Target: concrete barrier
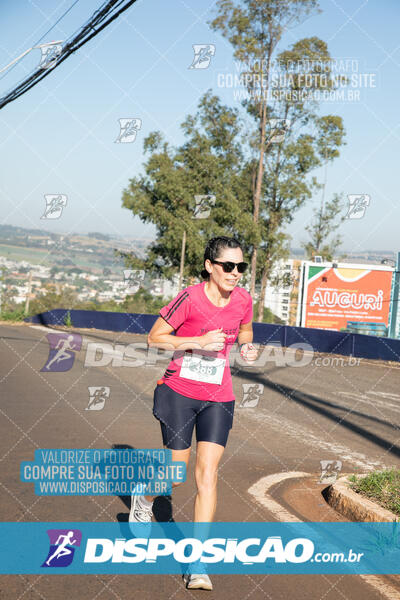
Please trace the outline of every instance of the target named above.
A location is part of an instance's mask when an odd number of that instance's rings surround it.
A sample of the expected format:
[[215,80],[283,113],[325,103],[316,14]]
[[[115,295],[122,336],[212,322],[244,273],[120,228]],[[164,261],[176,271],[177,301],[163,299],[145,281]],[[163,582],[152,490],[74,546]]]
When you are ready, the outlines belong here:
[[[387,522],[400,521],[400,517],[367,498],[353,491],[349,486],[348,476],[342,476],[333,484],[328,489],[326,493],[326,498],[329,505],[351,521],[364,522]],[[358,478],[361,475],[357,474]]]

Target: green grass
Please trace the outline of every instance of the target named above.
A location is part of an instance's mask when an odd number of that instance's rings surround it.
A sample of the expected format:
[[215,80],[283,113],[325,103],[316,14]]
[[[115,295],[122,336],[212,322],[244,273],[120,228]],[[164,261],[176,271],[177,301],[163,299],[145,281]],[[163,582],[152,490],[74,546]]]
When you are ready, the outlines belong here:
[[356,492],[361,494],[374,501],[375,501],[383,507],[397,515],[400,516],[400,469],[391,469],[374,472],[362,477],[357,477],[353,475],[348,478],[351,483],[350,487]]
[[12,311],[5,311],[0,313],[0,320],[3,321],[21,321],[25,318],[24,309],[25,308],[18,308]]

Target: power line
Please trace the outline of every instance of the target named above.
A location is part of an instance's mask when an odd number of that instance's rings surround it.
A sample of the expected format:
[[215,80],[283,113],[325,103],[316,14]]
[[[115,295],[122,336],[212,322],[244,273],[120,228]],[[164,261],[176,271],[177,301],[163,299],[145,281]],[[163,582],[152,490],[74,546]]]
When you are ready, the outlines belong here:
[[13,89],[0,99],[0,109],[17,98],[21,96],[34,86],[62,63],[67,58],[99,33],[121,14],[138,0],[111,0],[108,2],[104,3],[100,9],[96,11],[88,21],[79,29],[77,34],[73,34],[63,46],[61,51],[54,64],[51,68],[38,67],[31,75],[26,78]]
[[[71,10],[79,1],[80,0],[75,0],[75,1],[60,17],[41,37],[38,41],[34,43],[33,48],[37,46],[43,39],[46,36],[53,30],[56,26]],[[16,66],[16,62],[0,79],[1,80],[12,71]],[[15,60],[19,60],[22,56],[22,55],[17,59]]]

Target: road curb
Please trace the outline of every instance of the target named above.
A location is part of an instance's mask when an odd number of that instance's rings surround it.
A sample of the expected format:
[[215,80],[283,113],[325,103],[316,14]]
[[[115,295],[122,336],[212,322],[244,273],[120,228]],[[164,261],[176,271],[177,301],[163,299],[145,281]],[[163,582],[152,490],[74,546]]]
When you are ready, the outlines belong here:
[[326,499],[330,506],[347,518],[353,521],[362,522],[387,522],[400,521],[398,516],[374,502],[353,491],[349,487],[348,474],[341,477],[333,484],[328,487],[325,493]]

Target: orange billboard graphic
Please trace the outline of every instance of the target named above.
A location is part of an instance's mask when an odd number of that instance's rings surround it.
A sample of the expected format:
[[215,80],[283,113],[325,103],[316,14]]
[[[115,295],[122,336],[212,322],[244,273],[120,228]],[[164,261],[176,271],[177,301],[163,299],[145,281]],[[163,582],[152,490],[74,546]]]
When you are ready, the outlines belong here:
[[369,269],[360,266],[337,267],[317,265],[307,265],[305,274],[304,287],[302,325],[306,327],[336,330],[346,329],[347,323],[357,321],[369,323],[388,325],[390,304],[392,276],[393,270],[386,268]]

